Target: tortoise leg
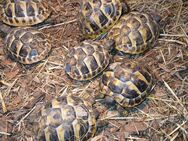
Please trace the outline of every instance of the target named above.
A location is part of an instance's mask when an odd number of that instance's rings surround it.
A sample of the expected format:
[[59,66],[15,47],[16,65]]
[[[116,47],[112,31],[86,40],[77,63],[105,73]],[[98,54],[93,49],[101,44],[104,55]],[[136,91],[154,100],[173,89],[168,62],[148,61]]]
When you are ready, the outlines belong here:
[[122,62],[124,60],[131,59],[129,54],[126,54],[122,52],[117,52],[113,57],[113,62]]
[[106,108],[113,110],[114,108],[115,106],[116,108],[116,103],[114,99],[112,97],[104,95],[104,94],[101,93],[99,94],[95,97],[95,101],[98,102],[102,103]]
[[106,96],[105,99],[105,104],[109,107],[115,106],[116,105],[116,101],[111,97],[110,96]]
[[42,22],[32,26],[33,27],[34,27],[38,29],[44,28],[50,26],[57,24],[57,23],[53,21],[53,20],[49,18],[49,19],[46,20]]
[[97,119],[97,131],[99,132],[103,131],[108,125],[110,123],[106,120],[101,119]]
[[125,108],[119,105],[117,105],[117,110],[119,114],[120,117],[127,117],[128,115],[128,110]]
[[0,22],[0,36],[1,38],[5,38],[10,31],[11,31],[12,27],[5,24],[1,21]]
[[107,51],[111,53],[114,49],[115,47],[115,40],[111,39],[110,39],[106,41],[105,40],[104,47]]
[[114,56],[115,61],[119,61],[118,62],[124,59],[135,59],[140,57],[144,55],[144,53],[136,54],[132,54],[124,53],[120,51]]
[[105,94],[100,92],[100,93],[95,96],[96,101],[100,100],[105,98]]
[[124,117],[128,116],[128,110],[125,108],[116,103],[116,105],[112,106],[109,110],[107,114],[107,115],[111,117],[111,116],[114,117]]
[[55,20],[50,17],[52,16],[49,16],[49,18],[40,23],[37,24],[32,26],[33,27],[38,28],[36,29],[41,29],[46,27],[55,26],[56,24],[56,26],[64,22],[66,20],[64,18],[58,19],[58,21]]

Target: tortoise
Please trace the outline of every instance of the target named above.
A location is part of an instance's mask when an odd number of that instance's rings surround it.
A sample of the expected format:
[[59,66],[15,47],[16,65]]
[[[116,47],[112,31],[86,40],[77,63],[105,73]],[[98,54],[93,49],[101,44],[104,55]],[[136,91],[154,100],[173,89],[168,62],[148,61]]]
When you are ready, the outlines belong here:
[[38,24],[42,22],[48,18],[51,12],[51,10],[47,4],[44,0],[5,0],[3,3],[2,10],[2,14],[1,18],[2,22],[8,25],[15,26],[29,26]]
[[109,67],[103,74],[100,83],[100,91],[103,96],[105,96],[105,100],[109,105],[111,104],[118,103],[120,107],[125,108],[131,108],[137,106],[143,102],[150,93],[154,87],[154,77],[151,73],[147,66],[145,66],[135,61],[123,61],[121,62],[116,62],[112,63]]
[[127,4],[124,0],[83,0],[81,4],[81,28],[85,38],[96,38],[106,32],[119,20],[120,16],[129,12],[129,8]]
[[161,17],[158,15],[154,13],[149,13],[151,14],[145,13],[141,13],[134,11],[136,12],[131,12],[127,14],[122,16],[117,24],[113,26],[106,37],[107,40],[112,39],[114,39],[116,44],[115,47],[116,51],[118,51],[118,55],[124,56],[125,55],[132,57],[141,55],[150,48],[152,47],[158,38],[160,33],[160,25]]
[[96,118],[91,106],[88,102],[79,97],[71,95],[59,97],[54,99],[43,107],[40,112],[39,125],[37,131],[37,136],[38,140],[43,141],[87,141],[92,137],[93,137],[96,131]]
[[81,41],[80,45],[76,46],[70,50],[70,51],[66,58],[65,63],[65,71],[68,76],[73,79],[79,81],[85,81],[90,80],[102,72],[108,65],[111,57],[109,53],[110,51],[114,46],[114,41],[112,40],[110,40],[104,43],[99,41],[86,40],[82,42]]
[[29,65],[34,64],[46,58],[49,54],[51,50],[51,45],[50,40],[48,36],[42,32],[36,29],[29,27],[24,27],[20,28],[15,28],[11,29],[9,33],[7,35],[5,41],[5,45],[4,49],[5,53],[6,54],[12,59],[20,63],[25,65]]

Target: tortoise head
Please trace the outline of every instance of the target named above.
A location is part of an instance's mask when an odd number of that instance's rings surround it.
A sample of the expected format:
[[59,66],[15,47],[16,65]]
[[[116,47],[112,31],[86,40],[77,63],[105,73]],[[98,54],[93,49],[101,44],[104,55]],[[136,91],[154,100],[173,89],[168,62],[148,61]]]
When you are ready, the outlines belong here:
[[108,52],[111,52],[115,47],[115,40],[111,39],[104,41],[104,47],[107,51],[108,49]]
[[160,24],[160,23],[162,19],[162,17],[158,14],[156,12],[153,12],[149,13],[154,21],[159,24]]
[[162,32],[162,31],[165,27],[165,26],[169,24],[170,21],[168,15],[167,17],[163,17],[158,14],[155,12],[151,12],[149,13],[152,19],[158,24],[160,28],[160,32]]

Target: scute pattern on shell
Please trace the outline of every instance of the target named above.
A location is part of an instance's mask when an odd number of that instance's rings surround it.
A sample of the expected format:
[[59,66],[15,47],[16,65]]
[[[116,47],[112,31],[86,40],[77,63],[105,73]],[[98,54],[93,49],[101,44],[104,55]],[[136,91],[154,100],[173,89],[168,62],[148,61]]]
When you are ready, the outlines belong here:
[[52,102],[47,104],[41,111],[41,116],[39,120],[38,140],[43,141],[77,141],[79,140],[86,141],[90,138],[93,137],[96,131],[96,120],[91,107],[89,106],[87,102],[78,97],[76,97],[72,95],[67,95],[69,96],[65,96],[57,98],[52,100]]
[[93,78],[101,72],[108,66],[110,58],[108,51],[104,49],[104,47],[100,42],[88,40],[82,42],[81,45],[77,46],[70,50],[70,53],[67,55],[65,63],[66,64],[65,71],[71,78],[77,80],[81,81],[85,80],[89,80]]
[[112,97],[113,99],[123,107],[133,107],[140,104],[140,103],[144,101],[146,97],[149,93],[153,87],[153,77],[147,68],[138,64],[137,62],[116,62],[112,64],[111,64],[108,70],[104,72],[103,76],[102,74],[102,79],[100,84],[101,92],[108,96]]
[[114,39],[116,43],[116,49],[121,52],[121,53],[134,55],[135,54],[140,54],[144,52],[154,45],[155,41],[158,39],[160,30],[159,25],[155,19],[154,19],[148,14],[141,13],[137,12],[131,12],[127,14],[122,16],[117,24],[114,26],[113,27],[108,34],[107,39]]
[[46,3],[41,0],[5,0],[2,10],[3,10],[2,21],[7,24],[13,26],[28,26],[37,24],[42,22],[50,16],[51,11]]
[[120,17],[122,13],[122,5],[120,1],[121,0],[83,0],[82,2],[81,11],[82,17],[81,24],[82,22],[83,34],[86,36],[84,37],[89,37],[93,38],[110,29],[116,22]]
[[50,52],[51,50],[51,45],[50,41],[46,35],[40,31],[36,29],[32,28],[28,28],[24,27],[26,28],[16,28],[12,30],[11,31],[7,36],[5,42],[5,49],[4,49],[8,56],[10,56],[12,59],[17,61],[23,64],[32,64],[40,61],[46,58]]

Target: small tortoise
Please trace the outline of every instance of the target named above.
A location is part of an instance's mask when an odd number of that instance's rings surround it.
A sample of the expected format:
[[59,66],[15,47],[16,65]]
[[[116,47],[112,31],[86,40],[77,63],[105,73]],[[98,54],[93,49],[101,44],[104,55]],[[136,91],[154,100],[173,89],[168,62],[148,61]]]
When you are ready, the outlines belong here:
[[13,59],[21,63],[21,64],[28,65],[36,63],[46,58],[47,57],[51,50],[51,44],[49,39],[47,35],[46,35],[42,32],[36,29],[32,28],[25,27],[23,28],[15,28],[10,31],[6,37],[4,51],[5,49],[5,53]]
[[1,20],[8,25],[15,26],[28,26],[37,24],[42,22],[50,16],[51,11],[49,7],[44,1],[45,0],[5,0],[2,7],[2,16]]
[[136,106],[143,102],[149,94],[153,88],[154,86],[154,78],[150,72],[149,71],[147,67],[143,66],[142,66],[138,63],[134,61],[129,61],[131,62],[116,62],[111,64],[107,70],[103,73],[102,78],[100,84],[101,93],[105,96],[107,101],[105,102],[117,102],[121,107],[128,108]]
[[108,65],[110,61],[110,56],[108,51],[112,49],[114,45],[114,41],[108,41],[105,43],[104,44],[98,41],[86,40],[85,40],[78,46],[77,46],[70,50],[70,51],[66,58],[65,65],[66,63],[65,71],[70,77],[71,78],[75,80],[82,81],[89,80],[93,78],[103,71]]
[[85,37],[88,38],[95,38],[104,33],[108,31],[119,19],[121,15],[127,13],[129,10],[129,8],[125,1],[123,3],[123,0],[84,0],[82,1],[81,10],[81,15],[82,15],[81,19],[81,23],[82,31]]
[[87,141],[92,137],[93,137],[96,131],[96,118],[92,108],[89,103],[78,97],[71,95],[67,95],[69,96],[58,97],[60,98],[53,99],[51,103],[49,103],[42,108],[40,117],[39,122],[38,135],[38,140],[43,141]]
[[142,54],[147,50],[154,45],[155,41],[158,39],[160,31],[160,25],[159,27],[160,17],[154,13],[151,17],[151,15],[137,12],[131,12],[127,14],[122,16],[117,24],[112,27],[107,36],[107,40],[112,39],[114,39],[116,43],[115,47],[117,51],[119,51],[118,55],[128,55],[132,56]]

